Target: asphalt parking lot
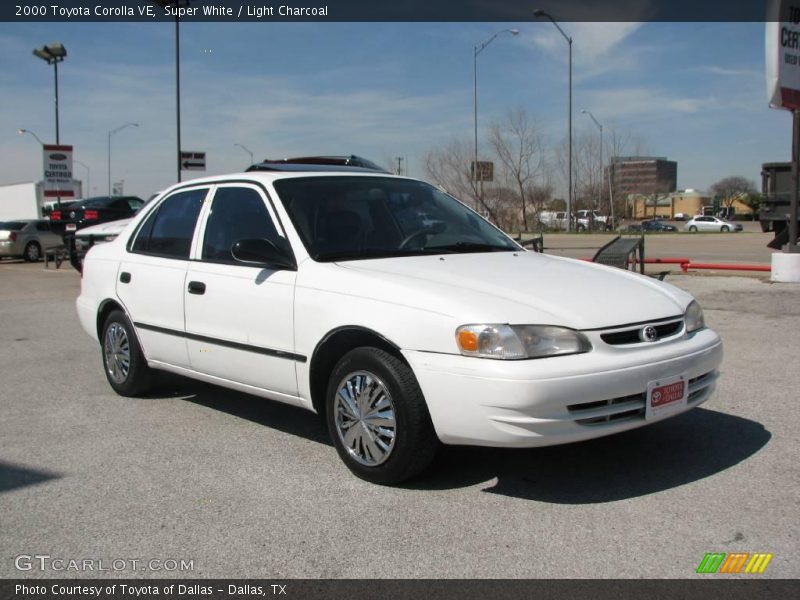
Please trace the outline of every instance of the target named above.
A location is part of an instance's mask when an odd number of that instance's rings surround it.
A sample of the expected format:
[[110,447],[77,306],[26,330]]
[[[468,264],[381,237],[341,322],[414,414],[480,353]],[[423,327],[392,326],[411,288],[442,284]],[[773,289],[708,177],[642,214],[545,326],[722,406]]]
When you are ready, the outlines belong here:
[[193,560],[191,573],[122,570],[102,576],[437,578],[442,577],[691,577],[706,552],[770,552],[775,555],[763,577],[798,578],[800,455],[797,359],[800,353],[800,286],[772,284],[757,278],[670,275],[668,281],[695,294],[705,308],[707,323],[722,335],[727,349],[717,393],[705,405],[677,418],[625,434],[579,444],[528,451],[445,447],[428,473],[405,488],[383,488],[354,479],[339,460],[321,424],[311,413],[227,390],[174,377],[165,377],[157,393],[145,399],[121,398],[111,391],[101,371],[99,348],[78,326],[74,306],[80,279],[71,269],[45,270],[43,265],[3,261],[0,269],[0,577],[77,577],[101,575],[93,572],[16,571],[13,558],[21,554],[74,558]]

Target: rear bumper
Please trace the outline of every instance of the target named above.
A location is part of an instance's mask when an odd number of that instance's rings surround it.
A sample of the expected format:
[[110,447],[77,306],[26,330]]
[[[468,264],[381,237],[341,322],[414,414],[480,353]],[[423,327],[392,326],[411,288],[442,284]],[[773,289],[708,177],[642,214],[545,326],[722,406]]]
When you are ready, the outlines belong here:
[[509,447],[529,447],[553,445],[595,438],[643,426],[669,417],[645,419],[644,408],[648,382],[685,373],[689,381],[689,401],[683,412],[697,406],[709,398],[714,389],[722,356],[722,343],[714,332],[706,329],[679,340],[637,352],[593,352],[582,355],[523,361],[502,361],[410,351],[404,352],[416,375],[426,399],[437,435],[443,443]]
[[18,257],[23,255],[23,250],[20,246],[18,242],[0,241],[0,257]]

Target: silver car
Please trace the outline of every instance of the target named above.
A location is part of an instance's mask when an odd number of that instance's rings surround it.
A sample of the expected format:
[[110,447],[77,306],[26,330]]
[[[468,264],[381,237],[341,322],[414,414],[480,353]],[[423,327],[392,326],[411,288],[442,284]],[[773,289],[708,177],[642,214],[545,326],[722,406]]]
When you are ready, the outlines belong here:
[[743,228],[741,224],[731,222],[717,217],[709,216],[695,216],[685,224],[684,228],[688,231],[693,232],[701,231],[702,232],[719,232],[742,231]]
[[0,257],[20,257],[29,262],[34,262],[40,260],[48,248],[63,245],[62,237],[51,231],[49,220],[22,220],[0,222]]

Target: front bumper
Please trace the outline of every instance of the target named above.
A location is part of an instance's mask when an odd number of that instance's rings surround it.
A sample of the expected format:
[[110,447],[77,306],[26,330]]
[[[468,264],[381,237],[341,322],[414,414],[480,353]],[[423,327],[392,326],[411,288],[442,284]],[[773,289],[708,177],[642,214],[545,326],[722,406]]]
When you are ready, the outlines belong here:
[[456,355],[409,351],[402,352],[414,371],[425,397],[437,435],[443,443],[507,447],[530,447],[552,445],[590,439],[624,431],[662,420],[667,417],[645,419],[644,408],[648,382],[685,373],[689,380],[689,402],[683,412],[697,406],[709,398],[714,389],[722,356],[722,343],[714,331],[704,329],[679,339],[629,348],[597,348],[588,354],[532,360],[512,361],[480,359]]

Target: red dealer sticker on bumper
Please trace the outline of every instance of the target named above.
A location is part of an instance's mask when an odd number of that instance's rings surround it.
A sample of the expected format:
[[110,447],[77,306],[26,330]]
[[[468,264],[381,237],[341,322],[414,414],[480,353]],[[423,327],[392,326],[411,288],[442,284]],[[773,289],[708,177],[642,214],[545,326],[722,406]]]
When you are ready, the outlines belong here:
[[686,407],[688,395],[688,378],[683,374],[678,376],[672,377],[650,382],[647,387],[646,419],[673,413],[678,412]]

